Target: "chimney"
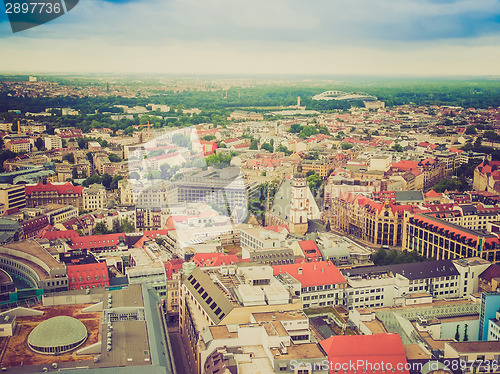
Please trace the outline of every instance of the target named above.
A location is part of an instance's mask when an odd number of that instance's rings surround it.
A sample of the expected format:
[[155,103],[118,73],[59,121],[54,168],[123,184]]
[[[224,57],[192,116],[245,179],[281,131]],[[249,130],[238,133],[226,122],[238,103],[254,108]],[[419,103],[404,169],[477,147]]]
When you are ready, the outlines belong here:
[[303,269],[302,268],[298,268],[298,274],[302,274]]

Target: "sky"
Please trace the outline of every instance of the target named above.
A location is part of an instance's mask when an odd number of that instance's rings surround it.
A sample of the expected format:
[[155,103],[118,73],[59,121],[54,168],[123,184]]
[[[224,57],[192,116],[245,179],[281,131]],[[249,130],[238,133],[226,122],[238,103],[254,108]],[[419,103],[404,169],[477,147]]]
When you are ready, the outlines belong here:
[[0,72],[96,73],[223,74],[253,74],[348,75],[465,76],[500,76],[500,0],[242,0],[80,0],[77,6],[59,18],[28,30],[12,33],[3,5],[0,5]]

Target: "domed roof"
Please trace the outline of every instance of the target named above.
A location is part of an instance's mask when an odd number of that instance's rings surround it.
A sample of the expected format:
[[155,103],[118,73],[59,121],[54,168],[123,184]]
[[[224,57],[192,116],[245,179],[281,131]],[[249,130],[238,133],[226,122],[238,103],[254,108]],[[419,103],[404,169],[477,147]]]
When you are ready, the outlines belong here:
[[32,330],[28,337],[28,345],[35,347],[53,347],[68,346],[81,341],[87,337],[87,330],[84,324],[80,321],[74,318],[67,316],[57,316],[42,322]]

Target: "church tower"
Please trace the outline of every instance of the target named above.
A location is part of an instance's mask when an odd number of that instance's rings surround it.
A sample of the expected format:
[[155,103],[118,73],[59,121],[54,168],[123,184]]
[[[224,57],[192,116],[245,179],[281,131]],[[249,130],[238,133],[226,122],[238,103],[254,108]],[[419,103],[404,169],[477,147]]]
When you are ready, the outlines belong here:
[[305,173],[302,172],[302,166],[299,164],[294,174],[293,174],[291,191],[289,228],[290,232],[301,234],[305,234],[308,229],[308,206],[309,204],[307,196],[307,182]]

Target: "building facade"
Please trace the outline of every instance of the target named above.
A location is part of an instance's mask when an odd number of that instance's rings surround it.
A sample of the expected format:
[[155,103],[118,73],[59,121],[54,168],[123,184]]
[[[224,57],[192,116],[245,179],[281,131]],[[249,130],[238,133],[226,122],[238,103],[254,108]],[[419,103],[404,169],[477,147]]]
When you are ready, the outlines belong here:
[[488,234],[482,231],[474,231],[444,220],[438,218],[432,215],[419,213],[417,214],[409,215],[405,225],[405,230],[404,249],[411,251],[416,251],[423,256],[427,258],[444,259],[452,259],[468,257],[479,257],[493,263],[500,263],[500,242],[498,237],[492,234]]
[[27,204],[27,207],[31,208],[43,205],[52,204],[57,204],[72,205],[78,208],[82,208],[83,202],[82,196],[83,188],[80,186],[75,186],[68,182],[62,184],[50,183],[45,184],[41,183],[34,185],[26,185],[25,188]]

